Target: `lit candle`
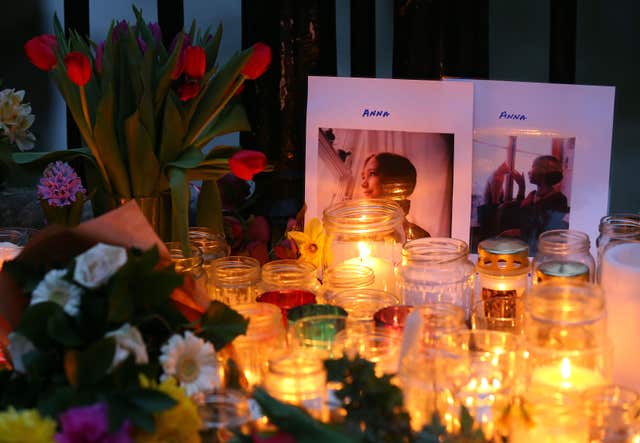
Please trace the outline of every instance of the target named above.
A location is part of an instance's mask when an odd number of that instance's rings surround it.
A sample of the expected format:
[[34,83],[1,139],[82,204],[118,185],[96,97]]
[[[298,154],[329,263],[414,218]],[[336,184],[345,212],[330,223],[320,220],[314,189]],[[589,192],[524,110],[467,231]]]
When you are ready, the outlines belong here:
[[358,265],[365,266],[373,270],[375,281],[373,287],[387,291],[394,292],[395,290],[395,276],[393,264],[389,261],[373,256],[372,255],[371,246],[365,242],[358,242],[357,245],[359,252],[359,257],[352,258],[345,261],[344,264],[351,265]]
[[535,369],[532,374],[532,385],[545,385],[554,388],[558,388],[564,391],[583,391],[590,388],[603,385],[607,383],[604,377],[596,371],[586,368],[572,365],[570,359],[565,357],[559,365],[542,366]]
[[21,247],[9,242],[0,242],[0,271],[2,270],[3,262],[11,260],[19,254],[22,248]]

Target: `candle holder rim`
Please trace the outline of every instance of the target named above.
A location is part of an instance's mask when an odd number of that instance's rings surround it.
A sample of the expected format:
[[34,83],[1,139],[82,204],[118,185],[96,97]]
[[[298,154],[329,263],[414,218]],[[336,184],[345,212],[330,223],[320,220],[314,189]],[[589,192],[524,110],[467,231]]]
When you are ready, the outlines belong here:
[[[287,315],[287,320],[292,323],[301,319],[318,315],[340,315],[347,318],[348,314],[347,311],[343,308],[339,306],[327,304],[322,304],[316,303],[314,304],[310,304],[297,306],[288,310]],[[319,309],[320,311],[324,311],[327,313],[319,314],[306,314],[305,311],[309,311],[311,309]],[[329,314],[329,312],[333,312],[333,314]]]
[[588,234],[581,231],[568,229],[557,229],[555,230],[551,230],[541,233],[538,239],[538,250],[545,250],[551,252],[563,252],[577,247],[579,251],[589,250],[590,246],[590,240]]
[[462,240],[454,238],[436,237],[429,237],[412,240],[406,243],[402,250],[402,255],[406,260],[420,263],[443,264],[462,259],[468,259],[469,249],[467,243]]
[[[375,275],[373,269],[365,265],[341,263],[327,269],[323,274],[324,284],[338,288],[343,288],[352,287],[351,281],[343,282],[341,280],[350,278],[354,279],[359,279],[359,283],[355,284],[356,287],[365,287],[374,283],[375,279]],[[349,275],[353,273],[358,275]]]
[[353,199],[336,203],[330,206],[323,211],[323,221],[326,230],[330,230],[339,233],[362,234],[378,232],[392,231],[404,221],[404,214],[400,206],[395,202],[391,200],[381,199]]
[[[537,321],[544,323],[550,322],[567,325],[598,322],[606,315],[606,303],[604,293],[601,287],[594,283],[582,281],[570,281],[560,284],[551,280],[534,285],[524,294],[525,312]],[[573,305],[563,304],[563,309],[553,309],[555,305],[552,301],[563,301],[571,301]],[[567,313],[583,313],[580,317],[573,320],[565,318]],[[586,315],[584,305],[590,305],[593,311],[592,315]],[[548,314],[556,314],[551,316]]]

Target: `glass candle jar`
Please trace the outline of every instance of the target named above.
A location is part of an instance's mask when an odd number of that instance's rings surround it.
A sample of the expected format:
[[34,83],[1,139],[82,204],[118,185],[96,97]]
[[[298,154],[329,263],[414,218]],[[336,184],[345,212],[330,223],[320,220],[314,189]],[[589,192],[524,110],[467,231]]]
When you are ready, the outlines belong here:
[[407,317],[413,309],[413,306],[409,305],[394,305],[385,307],[377,311],[374,315],[374,321],[376,326],[382,329],[395,331],[401,334],[404,328]]
[[586,391],[583,397],[589,419],[589,443],[637,443],[640,439],[640,397],[635,391],[621,386],[611,385],[591,389]]
[[385,330],[363,329],[352,329],[349,328],[339,333],[333,343],[333,355],[346,355],[352,359],[357,355],[370,361],[375,364],[375,370],[378,376],[385,374],[395,374],[398,370],[399,353],[402,339],[400,335]]
[[210,228],[202,227],[190,227],[188,232],[190,243],[198,247],[202,252],[204,265],[206,269],[212,261],[218,258],[228,256],[230,252],[230,247],[225,238],[225,234],[216,232]]
[[476,303],[496,296],[521,297],[528,286],[529,261],[528,256],[528,245],[523,240],[508,238],[492,238],[480,242],[478,246],[478,260],[477,264],[478,280],[478,295]]
[[523,297],[494,296],[487,299],[478,301],[472,308],[471,317],[471,324],[473,329],[481,329],[494,330],[513,333],[519,335],[523,333],[524,313],[524,302]]
[[597,281],[600,282],[600,277],[604,250],[610,243],[617,242],[640,241],[640,215],[636,214],[614,214],[603,217],[600,221],[599,228],[599,235],[596,240],[597,254]]
[[287,324],[287,317],[289,310],[298,306],[311,304],[315,304],[316,300],[315,295],[309,291],[290,289],[288,290],[276,290],[263,293],[257,297],[256,301],[258,302],[274,304],[280,308],[283,316],[283,322],[286,330]]
[[578,282],[559,284],[552,282],[546,282],[534,286],[526,295],[525,302],[524,332],[526,341],[529,346],[557,349],[587,349],[601,346],[607,339],[606,315],[604,294],[600,287],[592,283]]
[[231,256],[219,258],[213,261],[210,266],[210,270],[214,287],[213,299],[234,306],[238,304],[251,303],[255,302],[258,290],[257,285],[260,279],[260,262],[254,258],[243,256]]
[[27,242],[29,239],[29,231],[23,228],[0,228],[0,272],[2,269],[3,262],[11,260],[17,256],[21,252],[22,248]]
[[289,340],[291,349],[295,351],[300,350],[306,351],[314,353],[320,358],[324,359],[331,358],[339,358],[342,354],[335,354],[334,343],[338,334],[347,328],[347,317],[342,315],[316,315],[301,318],[291,325],[289,329]]
[[259,285],[259,291],[264,292],[293,289],[300,290],[304,290],[315,294],[319,291],[320,287],[315,266],[309,263],[296,260],[287,259],[271,261],[263,265],[261,273],[262,279]]
[[375,279],[373,270],[366,266],[351,264],[342,264],[327,269],[323,274],[322,293],[321,298],[323,302],[337,292],[348,289],[362,289],[374,286]]
[[382,308],[393,305],[397,305],[399,301],[398,297],[388,292],[376,289],[368,288],[363,289],[354,289],[344,290],[333,294],[327,298],[327,303],[344,308],[352,321],[372,323],[374,314]]
[[415,307],[408,317],[405,323],[405,329],[403,337],[403,343],[401,359],[409,354],[427,349],[436,347],[440,339],[443,335],[461,330],[467,329],[464,310],[460,306],[446,303],[434,303]]
[[473,300],[474,278],[474,265],[468,258],[469,251],[466,243],[460,240],[448,238],[423,238],[407,242],[402,252],[402,263],[397,281],[398,292],[404,303],[417,306],[424,304],[440,302],[456,304],[464,308],[468,314]]
[[207,274],[203,266],[203,258],[202,251],[197,247],[193,245],[190,245],[190,256],[185,256],[180,243],[178,242],[167,242],[166,245],[176,272],[179,273],[188,275],[192,278],[196,285],[206,291],[208,280]]
[[395,291],[395,274],[396,268],[400,263],[402,247],[405,237],[403,226],[404,215],[399,205],[392,201],[380,199],[345,200],[326,209],[323,215],[323,222],[326,233],[323,264],[325,269],[342,264],[362,265],[373,269],[376,288],[393,292]]
[[283,323],[281,309],[269,303],[250,303],[237,305],[233,308],[241,315],[250,319],[246,334],[238,336],[233,342],[238,365],[245,377],[247,382],[250,387],[261,383],[266,370],[269,357],[275,352],[286,349],[286,335]]
[[202,443],[225,443],[231,441],[236,434],[240,432],[251,432],[250,426],[251,416],[248,400],[240,391],[227,390],[226,391],[210,393],[205,395],[202,401],[198,406],[198,411],[202,424],[200,435]]
[[323,362],[314,354],[300,349],[295,352],[280,354],[276,355],[269,360],[268,369],[264,381],[264,386],[268,393],[277,399],[287,403],[303,407],[315,418],[323,421],[326,417],[326,389],[327,375]]
[[593,281],[595,274],[595,262],[589,251],[590,243],[588,235],[582,232],[571,230],[551,230],[541,234],[538,240],[538,250],[532,264],[533,281],[535,284],[550,280],[559,283],[571,281]]
[[325,304],[305,304],[290,309],[287,313],[287,323],[289,328],[298,320],[307,317],[323,315],[335,315],[347,317],[347,312],[342,307]]

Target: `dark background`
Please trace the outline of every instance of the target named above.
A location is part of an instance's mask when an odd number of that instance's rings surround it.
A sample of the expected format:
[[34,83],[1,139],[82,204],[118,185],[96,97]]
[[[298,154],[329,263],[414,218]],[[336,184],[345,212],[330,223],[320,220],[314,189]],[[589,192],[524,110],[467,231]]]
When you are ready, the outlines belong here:
[[[616,86],[616,96],[610,192],[610,212],[640,212],[640,189],[637,176],[640,166],[637,129],[640,125],[640,44],[640,3],[635,0],[539,0],[296,0],[110,0],[22,0],[18,2],[2,0],[3,18],[0,22],[0,76],[3,80],[2,88],[24,89],[36,115],[37,150],[48,150],[76,146],[81,142],[72,126],[67,128],[64,105],[48,76],[29,64],[21,49],[25,41],[35,35],[52,30],[51,17],[55,11],[76,29],[99,40],[104,35],[112,18],[132,18],[130,4],[140,5],[149,21],[159,20],[166,36],[197,17],[200,26],[216,25],[221,20],[225,28],[220,60],[225,61],[234,51],[260,41],[270,44],[274,51],[274,60],[269,71],[245,90],[245,100],[254,131],[240,136],[243,147],[264,149],[277,171],[270,179],[269,216],[289,216],[301,206],[304,193],[304,134],[307,75],[375,76],[400,78],[437,79],[444,75],[509,80],[607,85]],[[236,135],[223,143],[239,143]]]

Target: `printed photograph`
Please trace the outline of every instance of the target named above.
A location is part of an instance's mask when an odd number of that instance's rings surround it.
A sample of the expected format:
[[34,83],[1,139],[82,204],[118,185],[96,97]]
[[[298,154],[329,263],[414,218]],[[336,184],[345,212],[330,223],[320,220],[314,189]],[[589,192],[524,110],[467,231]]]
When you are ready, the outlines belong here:
[[318,169],[320,177],[317,193],[318,208],[324,208],[343,200],[362,198],[386,198],[396,201],[403,209],[405,216],[404,227],[407,240],[425,237],[450,237],[451,231],[453,188],[454,134],[378,130],[331,128],[319,128],[318,153]]
[[547,135],[520,133],[516,135],[502,134],[474,135],[473,152],[473,182],[470,234],[472,252],[477,252],[478,243],[487,238],[498,236],[517,237],[528,243],[530,256],[535,256],[537,249],[537,238],[542,232],[555,229],[565,229],[569,228],[571,191],[575,150],[575,137],[563,137]]

